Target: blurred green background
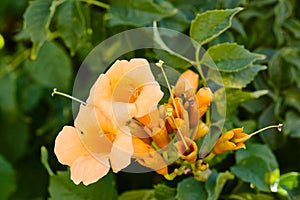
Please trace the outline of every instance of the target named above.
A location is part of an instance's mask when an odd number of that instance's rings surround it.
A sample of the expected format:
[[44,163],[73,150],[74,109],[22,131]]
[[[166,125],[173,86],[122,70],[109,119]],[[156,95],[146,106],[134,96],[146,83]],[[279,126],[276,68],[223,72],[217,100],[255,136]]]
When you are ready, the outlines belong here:
[[[235,42],[244,46],[251,51],[261,53],[267,56],[260,64],[266,65],[267,69],[261,72],[245,89],[249,91],[267,89],[269,93],[260,98],[242,103],[227,117],[226,127],[244,126],[249,131],[280,122],[284,124],[283,132],[267,131],[256,138],[255,142],[266,144],[275,154],[282,174],[293,171],[300,172],[300,8],[299,0],[210,0],[194,1],[190,0],[124,1],[96,1],[82,0],[48,1],[38,0],[31,3],[26,0],[1,0],[0,5],[0,120],[1,126],[0,139],[0,199],[46,199],[49,195],[49,176],[40,159],[40,148],[45,145],[49,152],[49,164],[53,171],[63,170],[67,168],[59,164],[53,152],[54,139],[64,125],[73,123],[71,100],[59,97],[51,97],[52,88],[56,87],[67,93],[72,93],[72,86],[78,68],[89,51],[103,40],[122,31],[138,27],[151,26],[154,19],[160,21],[158,25],[188,34],[191,21],[197,14],[207,10],[240,7],[245,9],[234,18],[232,27],[210,43],[206,47],[225,42]],[[110,175],[106,178],[108,183],[116,187],[114,194],[133,189],[150,188],[155,184],[164,182],[163,178],[153,173],[145,174],[134,174],[120,173],[116,175]],[[161,57],[151,50],[142,50],[123,57],[145,57],[151,61]],[[229,169],[235,162],[233,156],[229,155],[226,160],[217,164],[215,168],[219,170]],[[168,185],[176,187],[176,181]],[[49,15],[52,19],[47,21]],[[40,34],[36,34],[37,29]]]

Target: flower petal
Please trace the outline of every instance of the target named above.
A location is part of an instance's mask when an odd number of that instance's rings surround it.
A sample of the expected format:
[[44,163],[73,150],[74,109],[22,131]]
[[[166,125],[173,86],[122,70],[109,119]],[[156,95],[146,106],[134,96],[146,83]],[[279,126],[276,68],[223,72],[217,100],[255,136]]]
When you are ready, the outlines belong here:
[[111,166],[114,172],[117,172],[126,167],[130,164],[131,160],[131,157],[133,153],[133,148],[132,139],[129,128],[127,127],[121,127],[121,128],[117,130],[117,137],[114,142],[109,156],[110,160]]
[[199,78],[199,75],[194,72],[191,70],[186,70],[186,71],[182,73],[178,80],[177,80],[175,88],[179,83],[180,85],[180,82],[184,82],[185,84],[185,91],[186,91],[192,88],[194,92],[197,90]]
[[63,130],[60,132],[56,138],[55,143],[54,151],[60,163],[71,166],[76,159],[81,156],[85,156],[89,154],[88,153],[79,138],[78,135],[80,132],[79,130],[73,127],[69,126],[64,126]]
[[148,82],[147,85],[145,85],[144,84],[143,89],[135,102],[136,108],[137,108],[137,112],[136,117],[141,117],[155,110],[157,105],[163,96],[164,95],[160,88],[159,84],[157,82],[153,81],[154,82]]
[[92,156],[83,156],[79,158],[78,158],[71,167],[71,178],[75,184],[79,184],[82,181],[84,185],[87,185],[93,183],[97,181],[108,173],[109,169],[110,169],[108,159],[107,157],[102,157],[102,159],[100,163],[97,159],[96,161]]
[[96,115],[94,107],[89,104],[85,105],[80,105],[80,107],[79,112],[76,118],[74,123],[76,128],[77,128],[84,133],[102,133],[102,131],[99,123],[96,117]]

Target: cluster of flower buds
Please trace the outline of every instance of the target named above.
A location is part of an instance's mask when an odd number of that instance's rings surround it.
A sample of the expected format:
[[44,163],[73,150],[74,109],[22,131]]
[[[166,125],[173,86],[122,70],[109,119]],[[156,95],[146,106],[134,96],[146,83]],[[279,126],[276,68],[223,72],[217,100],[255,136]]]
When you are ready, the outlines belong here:
[[[175,85],[170,90],[170,96],[167,102],[161,105],[156,109],[147,115],[140,118],[136,118],[136,121],[131,121],[130,126],[132,135],[142,136],[142,139],[134,138],[133,143],[134,149],[138,149],[137,152],[144,156],[139,157],[134,155],[134,158],[142,165],[154,169],[158,173],[163,175],[168,179],[172,179],[178,175],[192,173],[200,180],[205,179],[209,173],[208,164],[197,157],[198,151],[198,147],[195,141],[205,136],[209,129],[207,125],[201,120],[202,116],[206,113],[209,108],[213,98],[213,94],[209,88],[203,87],[198,90],[199,75],[188,69],[180,76]],[[168,165],[172,164],[179,165],[174,171],[169,173]],[[151,152],[151,154],[146,153]]]

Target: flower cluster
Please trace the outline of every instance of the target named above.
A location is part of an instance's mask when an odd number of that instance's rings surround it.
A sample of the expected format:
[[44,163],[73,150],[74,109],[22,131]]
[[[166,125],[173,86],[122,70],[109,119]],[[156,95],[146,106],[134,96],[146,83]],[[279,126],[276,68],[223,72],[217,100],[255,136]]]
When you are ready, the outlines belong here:
[[[164,94],[161,90],[150,69],[149,63],[144,59],[133,59],[129,61],[124,60],[116,61],[105,74],[101,74],[91,89],[87,102],[81,105],[73,126],[65,126],[56,138],[54,151],[60,163],[70,166],[71,172],[71,178],[77,185],[81,182],[86,185],[95,182],[107,174],[110,169],[117,172],[129,166],[133,160],[145,167],[153,170],[170,180],[180,174],[193,174],[197,180],[206,180],[210,172],[208,164],[211,155],[219,154],[229,151],[245,148],[244,142],[252,136],[244,133],[242,128],[233,129],[223,134],[216,142],[210,155],[205,158],[199,158],[197,140],[205,136],[209,130],[206,122],[202,120],[203,115],[208,111],[213,99],[213,92],[207,87],[198,88],[199,76],[191,70],[184,71],[179,78],[174,86],[170,86],[166,77],[166,81],[169,88],[170,94],[168,101],[158,106]],[[162,63],[157,63],[164,73]]]

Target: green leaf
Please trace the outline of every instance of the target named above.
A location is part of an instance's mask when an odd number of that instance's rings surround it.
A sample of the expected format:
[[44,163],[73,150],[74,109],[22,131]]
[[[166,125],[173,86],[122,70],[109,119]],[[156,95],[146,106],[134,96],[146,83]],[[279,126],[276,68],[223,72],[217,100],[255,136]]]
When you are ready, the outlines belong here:
[[289,196],[290,198],[288,199],[299,199],[300,195],[300,176],[298,172],[291,172],[284,174],[280,177],[279,188],[278,193],[279,193],[284,196]]
[[219,102],[221,102],[222,99],[226,98],[226,100],[227,106],[220,104],[216,104],[216,108],[219,114],[223,115],[226,113],[227,116],[233,115],[238,112],[237,111],[237,107],[241,104],[247,101],[252,99],[256,99],[268,93],[268,91],[266,90],[260,90],[253,92],[246,92],[239,89],[226,89],[222,88],[217,90],[214,94],[214,101]]
[[153,198],[153,190],[147,189],[142,189],[138,190],[128,191],[121,194],[118,198],[118,200],[152,200]]
[[57,12],[57,31],[58,33],[62,38],[66,45],[71,51],[71,55],[74,55],[75,51],[80,47],[84,45],[84,43],[87,43],[86,38],[87,40],[86,29],[86,22],[84,17],[83,16],[83,11],[78,1],[65,1],[59,8]]
[[[193,45],[188,37],[181,36],[183,35],[179,33],[179,37],[175,39],[174,37],[168,39],[172,42],[167,44],[166,44],[161,35],[158,28],[157,29],[157,24],[154,20],[153,27],[154,41],[155,41],[159,48],[159,50],[155,50],[158,54],[159,58],[166,59],[167,64],[171,64],[169,65],[177,69],[177,64],[182,67],[185,68],[189,65],[194,63],[193,61],[186,57],[182,55],[182,54],[186,53],[181,50],[187,50]],[[176,49],[174,52],[170,47],[168,47],[172,45],[174,45]],[[170,31],[165,31],[164,34],[168,34],[169,36]],[[181,45],[179,50],[178,48],[178,44],[183,44],[183,46]],[[175,60],[179,62],[178,63],[174,62]],[[171,34],[173,33],[172,31]]]
[[195,40],[202,45],[207,43],[214,39],[215,38],[225,31],[231,26],[231,22],[234,15],[241,11],[243,9],[238,7],[238,8],[222,10],[210,10],[200,14],[197,14],[196,18],[192,21],[190,31],[190,36]]
[[17,102],[19,106],[19,107],[23,112],[28,113],[35,108],[38,104],[43,95],[43,87],[42,87],[38,84],[34,83],[34,81],[28,76],[26,75],[29,75],[25,73],[20,75],[19,74],[17,81]]
[[[266,144],[268,144],[271,149],[276,149],[284,146],[286,141],[286,137],[276,129],[269,129],[259,134],[259,135]],[[271,104],[267,106],[259,117],[258,119],[259,127],[261,128],[274,124],[279,124],[278,119],[276,119],[275,108],[275,103],[271,103]]]
[[284,89],[289,87],[293,81],[293,73],[291,69],[291,65],[285,60],[282,54],[283,54],[284,50],[281,50],[274,54],[270,60],[268,65],[269,65],[268,69],[269,77],[272,83],[274,88],[279,89]]
[[159,25],[162,27],[181,32],[183,32],[188,28],[190,23],[189,22],[187,18],[181,10],[177,10],[179,11],[173,16],[165,18],[159,21]]
[[300,113],[300,103],[299,105],[300,99],[300,88],[295,88],[291,87],[283,91],[283,95],[285,96],[285,103],[286,105],[291,107]]
[[208,80],[211,80],[227,88],[235,88],[240,89],[244,87],[252,81],[253,81],[256,76],[261,70],[264,70],[268,67],[261,65],[251,65],[246,68],[240,71],[236,72],[220,72],[221,76],[221,77],[217,75],[218,74],[213,71],[215,70],[209,70],[208,73]]
[[111,174],[107,175],[103,178],[97,182],[88,186],[84,186],[83,184],[75,185],[70,179],[70,172],[57,171],[57,175],[50,177],[49,194],[50,192],[51,199],[56,200],[62,200],[60,199],[69,200],[82,200],[86,199],[95,200],[117,200],[117,193],[114,187],[113,188],[112,176]]
[[289,18],[292,15],[293,11],[293,6],[291,2],[289,1],[278,1],[278,2],[274,9],[275,21],[274,19],[273,29],[274,33],[279,45],[283,44],[285,40],[284,30],[283,32],[282,27],[282,26],[285,22],[285,20]]
[[260,60],[265,58],[265,56],[260,54],[254,53],[252,53],[247,50],[242,46],[235,43],[223,43],[211,47],[206,51],[201,61],[203,65],[204,64],[210,67],[215,68],[217,67],[218,70],[225,72],[235,72],[240,71],[246,68],[256,60]]
[[208,180],[206,181],[205,186],[208,193],[208,195],[207,200],[216,200],[218,199],[227,180],[231,180],[234,179],[234,175],[227,171],[225,172],[217,173],[216,171],[212,171],[214,172],[210,175]]
[[283,25],[286,29],[292,33],[295,38],[299,39],[300,37],[300,21],[296,18],[291,18],[287,19]]
[[51,18],[51,13],[50,9],[52,2],[51,0],[46,0],[42,1],[30,1],[30,3],[24,15],[24,28],[30,35],[33,45],[32,53],[31,55],[32,59],[35,59],[38,52],[47,38],[48,30],[50,24]]
[[28,146],[29,134],[29,129],[28,125],[23,121],[25,120],[18,115],[19,114],[10,113],[6,113],[2,112],[0,116],[1,126],[1,130],[0,135],[1,139],[0,152],[6,159],[12,162],[16,162],[19,158],[25,154]]
[[63,90],[67,90],[69,87],[72,74],[72,68],[70,59],[64,50],[60,46],[53,42],[46,42],[40,50],[38,57],[35,61],[27,61],[25,67],[33,78],[41,85],[47,87],[52,88],[56,87]]
[[300,124],[300,115],[295,112],[291,111],[290,111],[286,113],[284,126],[283,127],[284,133],[286,134],[290,137],[295,138],[300,138],[300,128],[299,130]]
[[154,186],[154,197],[158,200],[175,200],[176,193],[176,189],[174,188],[168,187],[167,185],[161,184],[159,184]]
[[0,186],[1,190],[0,195],[0,199],[8,199],[8,198],[12,192],[16,189],[16,181],[15,172],[14,170],[8,161],[5,160],[1,154],[0,157]]
[[266,192],[270,191],[269,185],[266,183],[265,179],[267,175],[270,171],[267,163],[261,158],[255,156],[251,156],[246,158],[242,160],[236,165],[231,167],[231,171],[238,177],[244,181],[247,182],[251,183],[257,187],[259,189]]
[[268,146],[261,144],[253,144],[249,143],[251,144],[246,144],[247,147],[246,150],[240,150],[236,152],[236,162],[239,163],[243,160],[253,156],[263,159],[264,161],[267,165],[271,172],[272,171],[276,170],[279,167],[277,162],[276,158],[273,153]]
[[9,73],[0,74],[0,102],[1,102],[0,106],[0,110],[3,111],[8,112],[12,112],[17,110],[16,97],[16,76],[14,72],[7,72]]
[[203,182],[201,182],[197,181],[194,177],[189,177],[178,183],[177,193],[176,197],[178,200],[182,200],[201,199],[207,199],[208,195],[205,189],[205,186]]
[[125,1],[121,0],[117,0],[109,7],[109,21],[111,26],[120,25],[144,26],[151,24],[154,20],[158,21],[166,17],[174,16],[177,12],[177,9],[172,6],[169,2],[163,1],[155,4],[153,0],[142,0],[138,1],[132,0]]

